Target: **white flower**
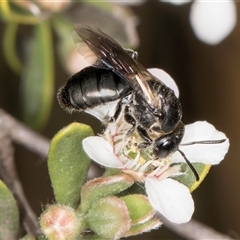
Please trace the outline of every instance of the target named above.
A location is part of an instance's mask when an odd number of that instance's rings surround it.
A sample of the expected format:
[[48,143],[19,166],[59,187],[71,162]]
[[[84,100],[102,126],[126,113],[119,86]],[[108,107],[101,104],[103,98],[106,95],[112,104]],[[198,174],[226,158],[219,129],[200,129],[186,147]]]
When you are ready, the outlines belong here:
[[[157,162],[153,160],[145,162],[139,155],[134,160],[127,157],[124,158],[123,155],[118,155],[116,152],[119,145],[115,144],[115,149],[111,143],[102,137],[95,136],[93,137],[89,137],[83,140],[83,147],[88,156],[101,165],[110,168],[118,168],[125,172],[130,174],[138,180],[145,182],[146,191],[150,202],[153,207],[172,222],[179,223],[183,223],[190,220],[194,210],[194,203],[188,188],[184,185],[168,177],[180,174],[178,167],[171,167],[169,163],[180,162],[184,162],[183,158],[177,151],[172,155],[170,159],[162,159]],[[191,142],[194,137],[189,130],[197,131],[196,137],[200,137],[194,140],[202,140],[205,136],[204,132],[210,128],[212,130],[211,134],[214,140],[226,139],[225,142],[218,144],[201,144],[182,146],[179,147],[186,155],[191,162],[196,162],[208,164],[217,164],[224,158],[229,146],[229,141],[223,133],[219,132],[210,124],[206,122],[197,122],[186,126],[186,136],[190,136],[190,138],[184,137],[182,143]],[[155,170],[149,172],[149,168],[150,164],[155,164]],[[196,154],[193,153],[196,149]]]
[[[126,136],[126,132],[132,127],[124,121],[122,115],[117,121],[108,125],[103,135],[99,136],[88,137],[83,140],[83,148],[90,158],[101,165],[110,168],[117,168],[130,175],[137,181],[144,182],[149,201],[154,208],[171,221],[177,223],[184,223],[191,219],[194,209],[194,203],[189,189],[184,185],[177,181],[170,178],[184,173],[180,172],[180,166],[172,163],[186,162],[181,154],[177,151],[167,158],[159,159],[154,159],[149,149],[140,149],[136,146],[143,141],[136,132],[130,136]],[[218,131],[209,123],[200,121],[186,126],[184,136],[180,144],[179,149],[186,155],[190,162],[195,162],[209,164],[218,164],[224,157],[228,150],[229,142],[224,133]],[[169,86],[169,80],[177,96],[178,94],[177,87],[170,76],[161,70],[155,70],[155,72],[151,72]],[[224,142],[215,144],[208,144],[207,140],[224,140]],[[196,144],[188,145],[188,143],[195,143],[203,140],[205,144]]]

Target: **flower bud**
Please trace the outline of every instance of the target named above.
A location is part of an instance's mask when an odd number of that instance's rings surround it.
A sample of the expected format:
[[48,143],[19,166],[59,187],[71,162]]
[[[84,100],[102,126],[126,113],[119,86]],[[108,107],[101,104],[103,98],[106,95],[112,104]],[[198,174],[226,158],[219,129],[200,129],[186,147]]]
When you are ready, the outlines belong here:
[[92,204],[92,203],[98,199],[106,196],[111,195],[119,194],[119,193],[133,185],[134,181],[133,178],[126,174],[117,174],[119,175],[96,178],[89,181],[83,186],[81,194],[81,204],[80,208],[82,213],[86,212]]
[[72,239],[76,238],[79,232],[80,227],[80,223],[74,210],[70,207],[63,205],[57,204],[59,205],[52,205],[47,208],[45,212],[44,211],[40,217],[40,223],[41,229],[42,231],[49,240],[59,240]]
[[150,219],[155,215],[156,211],[151,205],[149,202],[147,197],[143,195],[139,194],[130,194],[132,195],[128,195],[120,198],[125,202],[125,203],[128,209],[131,220],[131,225],[134,225],[142,223],[147,221]]
[[125,203],[120,198],[113,196],[109,196],[104,198],[99,199],[93,203],[86,216],[85,215],[85,220],[89,228],[99,236],[103,238],[112,239],[118,239],[124,236],[130,228],[131,224],[131,220],[129,216],[128,210]]

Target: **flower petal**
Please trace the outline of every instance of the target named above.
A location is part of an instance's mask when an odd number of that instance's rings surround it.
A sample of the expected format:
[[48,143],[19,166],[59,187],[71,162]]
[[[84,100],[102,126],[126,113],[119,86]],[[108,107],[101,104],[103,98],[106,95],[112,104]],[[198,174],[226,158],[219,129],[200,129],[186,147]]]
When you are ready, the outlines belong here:
[[82,143],[84,151],[86,152],[88,156],[96,162],[106,167],[113,168],[121,168],[123,165],[117,157],[113,152],[113,149],[110,143],[105,140],[104,138],[96,136],[93,136],[83,139]]
[[118,100],[111,102],[97,106],[91,109],[83,110],[86,112],[97,118],[102,122],[105,122],[107,116],[113,116],[115,112],[117,104],[119,100]]
[[[185,126],[185,132],[184,136],[179,147],[180,150],[185,154],[189,161],[193,163],[195,162],[209,164],[213,165],[218,164],[223,160],[225,155],[228,151],[229,147],[229,141],[225,134],[215,129],[215,127],[205,121],[199,121]],[[181,144],[189,143],[194,141],[217,140],[221,140],[226,138],[226,141],[222,143],[208,144],[199,144],[187,145],[185,146]],[[179,152],[175,152],[172,157],[172,162],[184,162],[183,158]]]
[[154,178],[145,178],[145,185],[149,200],[152,206],[169,220],[175,223],[183,223],[188,222],[191,218],[194,211],[194,203],[192,197],[188,188],[184,185],[174,180],[169,178],[161,180]]
[[179,97],[179,91],[177,86],[175,82],[171,76],[167,73],[161,69],[155,68],[151,68],[147,70],[149,71],[149,72],[160,80],[168,87],[172,89],[177,97]]

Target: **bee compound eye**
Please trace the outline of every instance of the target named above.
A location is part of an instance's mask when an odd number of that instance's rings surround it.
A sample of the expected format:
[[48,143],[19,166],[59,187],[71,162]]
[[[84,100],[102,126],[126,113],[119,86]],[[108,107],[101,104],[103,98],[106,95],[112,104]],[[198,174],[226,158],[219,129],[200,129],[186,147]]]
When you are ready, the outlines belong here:
[[168,138],[161,138],[156,140],[155,143],[154,149],[153,152],[156,157],[160,158],[164,158],[168,156],[173,150],[175,148],[175,144],[174,141],[173,141],[167,137]]

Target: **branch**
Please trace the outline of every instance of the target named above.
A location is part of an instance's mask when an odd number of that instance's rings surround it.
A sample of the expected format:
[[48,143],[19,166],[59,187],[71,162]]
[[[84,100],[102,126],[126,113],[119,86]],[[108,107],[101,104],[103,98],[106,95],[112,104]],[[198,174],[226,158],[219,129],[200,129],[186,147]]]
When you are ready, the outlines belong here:
[[[40,233],[38,224],[38,220],[35,214],[32,210],[24,194],[24,192],[15,167],[14,157],[14,153],[12,143],[9,135],[7,129],[2,127],[1,120],[0,118],[0,174],[1,178],[12,192],[17,202],[20,213],[22,219],[22,223],[27,232],[35,235]],[[14,237],[6,236],[6,238],[12,239]]]
[[[49,145],[49,141],[38,134],[34,132],[27,127],[0,109],[0,127],[4,127],[6,131],[7,130],[9,135],[14,142],[19,144],[33,152],[39,155],[45,159],[47,158],[47,156]],[[211,239],[215,239],[234,240],[228,236],[222,234],[205,225],[194,220],[184,224],[174,224],[166,220],[163,220],[165,226],[169,229],[181,236],[187,239],[192,240]],[[16,193],[20,195],[20,199],[23,197],[21,191]],[[27,210],[27,208],[24,209]]]
[[162,219],[165,227],[172,231],[180,236],[190,240],[196,240],[211,239],[215,239],[222,240],[220,239],[228,240],[232,240],[234,239],[226,235],[222,234],[207,226],[193,219],[187,223],[181,224],[176,224],[172,223],[165,219]]
[[49,142],[50,141],[45,138],[34,132],[28,128],[1,109],[0,110],[0,125],[2,129],[7,129],[9,135],[12,141],[24,147],[40,156],[46,160],[47,156],[49,146]]

